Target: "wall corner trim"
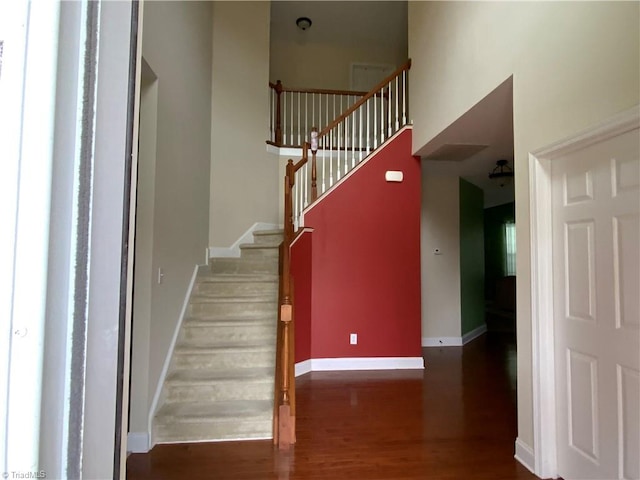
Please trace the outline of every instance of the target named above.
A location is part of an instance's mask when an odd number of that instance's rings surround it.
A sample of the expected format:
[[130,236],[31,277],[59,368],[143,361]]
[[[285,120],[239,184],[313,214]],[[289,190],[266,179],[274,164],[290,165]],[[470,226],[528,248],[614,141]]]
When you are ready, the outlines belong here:
[[468,332],[462,336],[462,344],[465,345],[470,342],[481,336],[483,334],[487,332],[487,328],[486,324],[484,324]]
[[515,453],[514,458],[529,470],[530,472],[535,474],[534,468],[535,464],[535,455],[533,449],[527,444],[519,438],[517,438],[515,444]]
[[129,432],[127,436],[127,452],[134,453],[145,453],[149,452],[150,448],[149,441],[149,434],[146,432]]
[[297,376],[314,371],[339,371],[362,370],[383,370],[406,369],[424,369],[424,361],[423,357],[349,357],[347,358],[325,358],[311,359],[300,362],[295,365],[295,371]]

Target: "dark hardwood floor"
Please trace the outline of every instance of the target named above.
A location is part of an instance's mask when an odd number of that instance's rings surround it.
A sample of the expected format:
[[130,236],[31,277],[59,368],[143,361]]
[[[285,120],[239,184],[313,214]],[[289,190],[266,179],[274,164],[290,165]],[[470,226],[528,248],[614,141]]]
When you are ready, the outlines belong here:
[[303,479],[360,480],[419,479],[442,480],[515,480],[536,478],[513,458],[516,433],[515,380],[515,344],[512,336],[501,334],[486,334],[464,347],[434,348],[424,349],[426,369],[422,371],[315,372],[297,378],[298,420],[296,446],[288,452],[280,452],[268,441],[159,445],[147,454],[133,454],[127,460],[128,480],[212,479],[221,480]]

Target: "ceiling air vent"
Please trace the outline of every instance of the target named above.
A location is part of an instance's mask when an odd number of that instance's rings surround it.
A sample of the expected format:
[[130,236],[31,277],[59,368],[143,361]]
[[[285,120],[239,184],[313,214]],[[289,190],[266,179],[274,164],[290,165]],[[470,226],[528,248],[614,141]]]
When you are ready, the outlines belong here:
[[445,144],[433,152],[423,157],[426,160],[451,161],[458,162],[463,161],[473,156],[488,147],[488,145],[462,144]]

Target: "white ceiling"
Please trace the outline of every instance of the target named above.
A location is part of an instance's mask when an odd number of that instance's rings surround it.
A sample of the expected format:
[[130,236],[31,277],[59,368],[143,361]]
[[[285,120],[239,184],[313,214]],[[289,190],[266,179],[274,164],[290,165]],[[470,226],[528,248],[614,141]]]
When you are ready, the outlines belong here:
[[[422,158],[434,156],[434,158],[423,161],[425,168],[436,174],[448,174],[457,175],[482,189],[485,194],[485,207],[506,203],[514,200],[514,190],[513,183],[504,187],[497,186],[488,177],[499,159],[508,159],[510,167],[513,167],[514,150],[513,139],[513,89],[512,78],[509,78],[417,152]],[[467,158],[461,158],[456,152],[467,150],[471,153]],[[479,150],[468,146],[487,146]],[[445,152],[440,156],[433,154],[438,152]],[[450,158],[446,152],[451,152]]]
[[[271,36],[273,41],[296,42],[331,43],[343,45],[369,45],[373,48],[380,46],[397,45],[407,50],[407,1],[271,1]],[[295,23],[298,17],[309,17],[313,22],[311,28],[305,31],[300,30]]]

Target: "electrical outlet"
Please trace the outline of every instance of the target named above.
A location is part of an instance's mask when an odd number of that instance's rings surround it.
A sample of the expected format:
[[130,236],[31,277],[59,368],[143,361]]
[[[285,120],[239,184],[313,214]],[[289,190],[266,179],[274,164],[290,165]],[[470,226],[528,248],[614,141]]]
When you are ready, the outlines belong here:
[[357,333],[351,333],[350,336],[350,344],[352,345],[356,345],[358,342],[357,337]]

